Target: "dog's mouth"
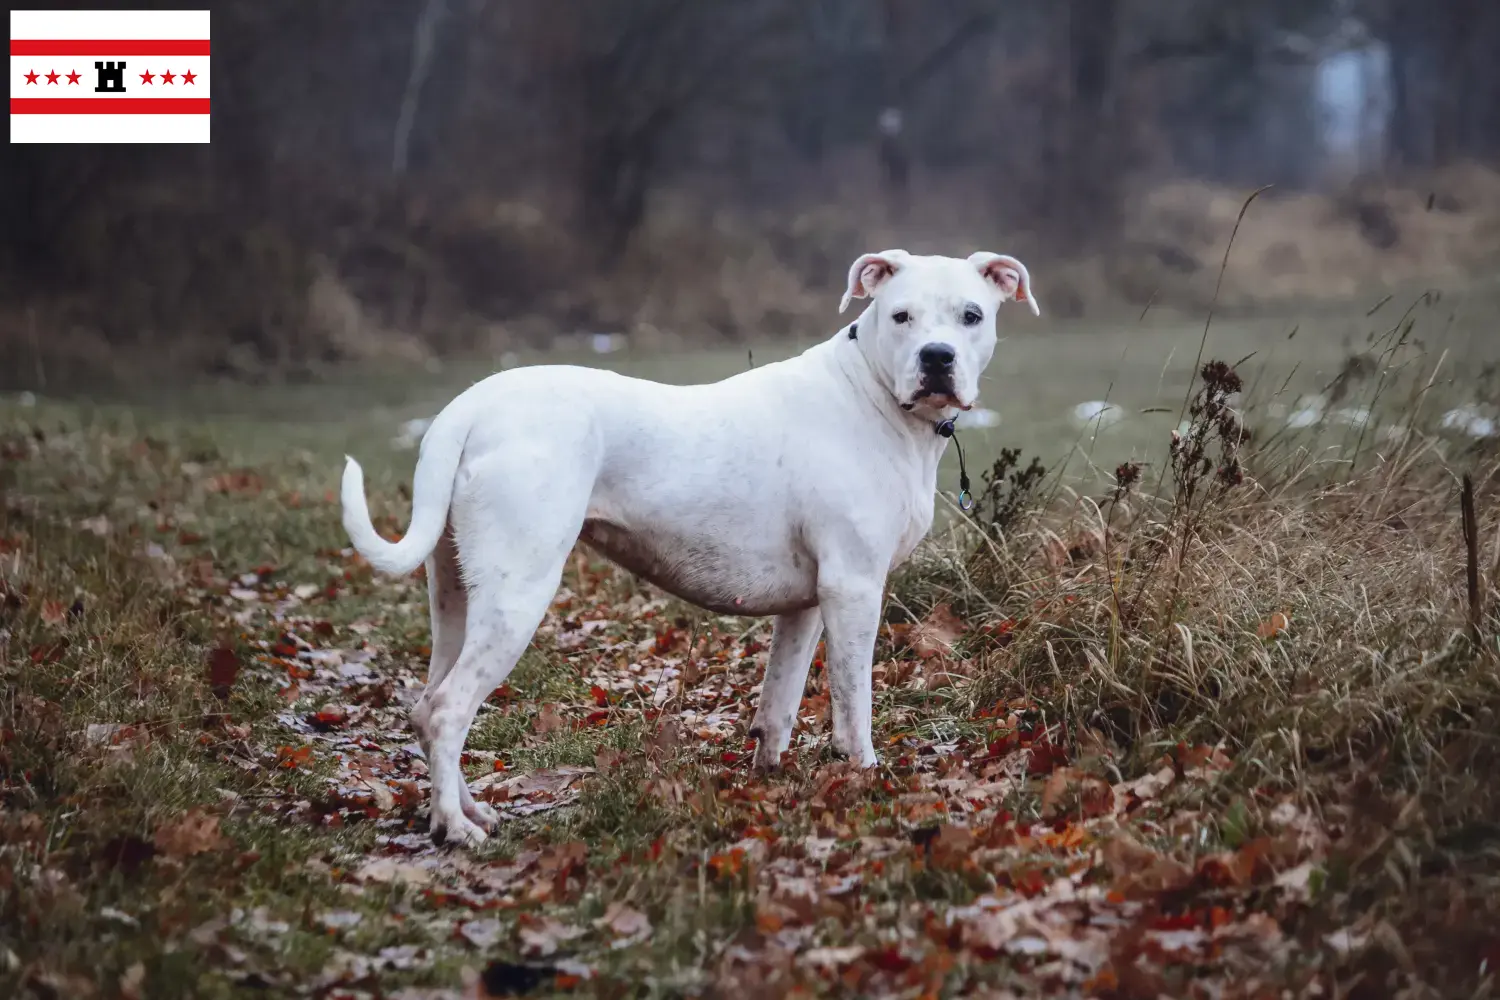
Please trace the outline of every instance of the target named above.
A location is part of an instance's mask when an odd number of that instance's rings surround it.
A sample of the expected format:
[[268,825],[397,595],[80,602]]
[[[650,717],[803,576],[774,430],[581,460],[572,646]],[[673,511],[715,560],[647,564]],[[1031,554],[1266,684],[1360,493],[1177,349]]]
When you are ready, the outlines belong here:
[[971,409],[973,404],[963,402],[951,385],[939,385],[935,386],[923,383],[907,402],[902,403],[903,409],[910,411],[920,403],[939,409],[954,407],[966,411]]

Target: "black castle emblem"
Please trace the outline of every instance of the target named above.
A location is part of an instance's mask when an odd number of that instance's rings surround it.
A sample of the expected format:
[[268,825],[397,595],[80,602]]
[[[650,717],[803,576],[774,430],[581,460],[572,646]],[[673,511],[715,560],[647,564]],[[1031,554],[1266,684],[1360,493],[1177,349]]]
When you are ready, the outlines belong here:
[[123,80],[127,63],[123,61],[95,61],[98,78],[96,92],[119,93],[126,92]]

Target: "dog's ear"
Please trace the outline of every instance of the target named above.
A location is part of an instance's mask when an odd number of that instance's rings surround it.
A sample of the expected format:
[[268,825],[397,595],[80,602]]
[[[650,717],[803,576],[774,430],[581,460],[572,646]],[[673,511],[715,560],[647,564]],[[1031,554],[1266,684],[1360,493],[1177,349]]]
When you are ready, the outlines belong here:
[[908,253],[898,249],[875,253],[865,254],[856,259],[849,270],[846,290],[839,306],[840,314],[846,310],[852,299],[872,297],[878,288],[904,266]]
[[1040,315],[1039,305],[1032,291],[1029,274],[1024,264],[1012,257],[988,252],[978,252],[967,258],[980,272],[982,276],[999,288],[1002,293],[1002,301],[1011,299],[1028,303],[1034,315]]

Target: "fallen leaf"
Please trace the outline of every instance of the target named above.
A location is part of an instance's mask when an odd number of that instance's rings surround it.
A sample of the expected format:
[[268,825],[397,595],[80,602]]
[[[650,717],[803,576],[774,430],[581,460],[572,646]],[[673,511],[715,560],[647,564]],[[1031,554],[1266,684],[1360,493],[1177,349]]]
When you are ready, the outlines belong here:
[[865,950],[862,946],[844,946],[842,947],[824,947],[810,949],[801,956],[801,961],[807,964],[828,969],[837,969],[850,964],[857,960],[864,954]]
[[47,600],[42,603],[40,614],[42,621],[49,625],[58,625],[65,621],[68,615],[67,608],[61,601],[53,600]]
[[1218,887],[1240,887],[1250,884],[1254,879],[1262,858],[1266,841],[1262,838],[1251,842],[1232,852],[1220,852],[1201,857],[1196,864],[1196,873],[1201,883]]
[[585,933],[582,929],[563,923],[549,916],[533,917],[528,914],[522,917],[523,922],[519,929],[519,935],[523,949],[527,954],[544,957],[554,954],[562,944],[581,936]]
[[383,779],[375,778],[367,778],[362,781],[363,786],[371,792],[375,808],[382,812],[388,812],[395,808],[396,798],[391,789]]
[[971,659],[955,660],[945,657],[935,656],[924,660],[922,669],[925,689],[935,690],[947,687],[957,686],[971,677],[975,668],[975,661]]
[[316,711],[309,713],[306,719],[308,724],[321,731],[330,731],[344,727],[348,721],[348,714],[345,708],[339,705],[328,705]]
[[1105,842],[1102,851],[1104,861],[1114,878],[1115,891],[1132,898],[1179,889],[1189,884],[1193,877],[1193,870],[1186,865],[1154,850],[1121,833]]
[[517,798],[541,799],[556,799],[571,789],[573,785],[585,776],[596,773],[596,769],[589,767],[562,766],[557,768],[515,773],[504,771],[493,772],[472,781],[469,786],[472,793],[492,801],[507,802]]
[[975,834],[966,827],[946,823],[927,843],[927,847],[935,864],[953,867],[960,866],[968,857],[974,846]]
[[600,748],[595,755],[595,764],[600,772],[611,770],[627,759],[627,755],[621,751],[608,748]]
[[283,746],[277,749],[278,765],[284,768],[291,769],[307,762],[311,758],[312,748],[308,746],[297,747]]
[[103,746],[118,743],[117,737],[128,728],[123,723],[92,723],[85,726],[84,737],[86,743],[91,746]]
[[113,907],[105,906],[99,910],[100,917],[107,919],[112,920],[130,927],[139,927],[139,921],[133,916],[118,909]]
[[908,635],[909,645],[920,659],[952,655],[954,643],[965,630],[965,626],[948,604],[940,604],[932,609],[927,616],[915,625]]
[[467,921],[457,926],[456,935],[477,949],[487,951],[495,947],[503,938],[506,929],[499,919],[490,918],[478,920]]
[[1340,957],[1347,957],[1364,949],[1369,944],[1370,936],[1367,931],[1357,930],[1355,926],[1349,926],[1323,936],[1324,943]]
[[1277,887],[1287,891],[1289,895],[1300,901],[1307,902],[1313,897],[1315,876],[1320,872],[1320,867],[1311,862],[1304,862],[1275,875],[1274,883]]
[[544,735],[566,728],[567,723],[554,704],[549,702],[543,704],[533,724],[532,731],[538,735]]
[[363,915],[359,911],[345,910],[335,910],[321,913],[315,921],[331,931],[345,930],[359,925],[363,919]]
[[222,701],[228,700],[240,669],[240,658],[234,650],[220,645],[210,652],[208,659],[208,677],[210,688],[215,697]]
[[153,838],[154,847],[162,854],[179,859],[215,850],[223,846],[225,841],[219,829],[219,818],[196,807],[178,817],[159,825]]
[[1190,747],[1180,743],[1176,750],[1177,758],[1187,776],[1203,778],[1212,777],[1215,772],[1227,771],[1233,767],[1233,762],[1220,746],[1196,745]]
[[645,785],[645,791],[669,807],[682,804],[686,800],[687,792],[686,788],[681,782],[668,778],[654,778]]
[[432,868],[422,864],[391,857],[380,857],[366,860],[352,875],[357,881],[393,884],[402,882],[416,886],[431,884],[435,879],[435,873]]
[[619,940],[615,941],[613,947],[622,947],[649,936],[652,930],[652,924],[645,914],[620,901],[609,903],[603,916],[593,922],[595,926],[609,931]]
[[655,762],[674,755],[681,741],[680,726],[676,719],[668,718],[658,724],[656,729],[646,741],[647,756]]
[[1278,637],[1289,628],[1290,621],[1288,615],[1279,611],[1274,613],[1260,623],[1257,629],[1257,636],[1262,639],[1270,639]]
[[1130,782],[1125,782],[1115,786],[1116,801],[1122,807],[1128,806],[1131,797],[1140,802],[1153,800],[1176,780],[1176,770],[1170,766],[1166,766]]
[[[1090,818],[1112,813],[1115,806],[1115,797],[1112,788],[1100,778],[1072,768],[1062,767],[1052,772],[1044,786],[1041,798],[1041,814],[1044,819],[1050,819],[1066,812]],[[1066,801],[1068,793],[1077,789],[1076,800]]]

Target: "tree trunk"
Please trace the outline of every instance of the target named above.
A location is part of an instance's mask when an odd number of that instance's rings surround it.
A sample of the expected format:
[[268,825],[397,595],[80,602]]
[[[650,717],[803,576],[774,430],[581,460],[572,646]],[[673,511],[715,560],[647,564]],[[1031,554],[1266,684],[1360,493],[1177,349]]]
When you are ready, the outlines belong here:
[[418,111],[421,92],[431,70],[433,52],[436,45],[438,30],[446,12],[446,0],[426,0],[413,29],[412,61],[394,129],[392,161],[392,174],[399,177],[405,173],[409,164],[411,136]]

